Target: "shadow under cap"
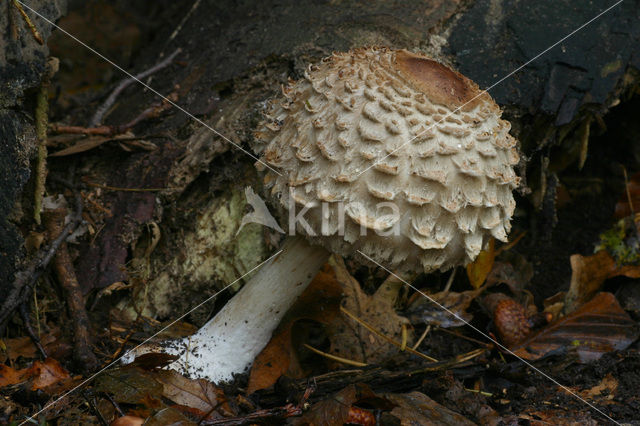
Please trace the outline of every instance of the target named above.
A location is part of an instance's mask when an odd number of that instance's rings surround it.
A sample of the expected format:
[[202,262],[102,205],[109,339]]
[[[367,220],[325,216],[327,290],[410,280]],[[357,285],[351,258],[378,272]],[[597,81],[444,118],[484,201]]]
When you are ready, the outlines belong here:
[[453,110],[462,106],[462,111],[469,111],[475,108],[480,102],[487,102],[494,104],[489,95],[480,90],[476,84],[461,74],[427,57],[404,50],[398,50],[395,55],[395,64],[398,70],[414,88],[423,93],[434,103],[443,105]]

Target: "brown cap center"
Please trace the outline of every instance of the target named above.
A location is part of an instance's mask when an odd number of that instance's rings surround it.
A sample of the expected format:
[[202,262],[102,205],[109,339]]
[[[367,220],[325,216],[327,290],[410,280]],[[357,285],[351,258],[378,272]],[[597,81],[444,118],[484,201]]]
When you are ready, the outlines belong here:
[[434,103],[444,105],[451,109],[457,108],[465,105],[464,110],[471,110],[475,105],[477,100],[483,97],[477,85],[462,75],[431,59],[404,50],[396,51],[395,60],[397,68],[401,73],[415,88],[423,93]]

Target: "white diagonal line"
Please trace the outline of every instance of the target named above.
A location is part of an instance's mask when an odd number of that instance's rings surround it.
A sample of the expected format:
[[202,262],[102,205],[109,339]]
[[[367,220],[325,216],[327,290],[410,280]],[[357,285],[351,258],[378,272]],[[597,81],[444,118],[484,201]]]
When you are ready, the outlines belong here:
[[[157,332],[152,335],[130,350],[133,351],[145,344],[162,332],[166,330],[185,317],[197,309],[213,299],[230,287],[245,277],[261,267],[280,254],[283,250],[281,249],[271,256],[232,282],[179,317]],[[28,417],[21,423],[18,425],[20,426],[30,421],[35,421],[34,417],[40,414],[76,390],[88,383],[103,372],[111,367],[119,361],[124,355],[123,354],[101,369],[52,402],[44,406],[42,409]]]
[[619,425],[621,424],[613,419],[595,406],[577,394],[567,387],[563,385],[556,380],[521,357],[517,355],[512,351],[461,317],[457,314],[441,304],[414,286],[361,251],[356,251],[368,260],[381,268],[430,301],[459,320],[487,339],[492,342],[503,350],[514,356],[526,365],[534,370],[570,394],[590,407],[609,420]]
[[20,4],[57,29],[81,45],[107,62],[132,79],[136,81],[147,89],[155,94],[191,118],[217,135],[241,151],[266,167],[275,173],[281,176],[279,172],[239,145],[222,134],[202,120],[198,118],[179,105],[160,93],[150,86],[139,79],[135,76],[106,57],[44,16],[25,3],[21,0],[15,0]]
[[355,176],[358,177],[387,158],[413,141],[426,133],[432,128],[438,124],[440,124],[449,117],[457,112],[465,106],[484,94],[528,65],[579,31],[599,18],[624,1],[625,0],[620,0],[583,24],[564,37],[545,49],[511,72],[504,76],[487,88],[478,93],[478,94],[454,110],[449,112],[438,121],[432,124],[406,142],[376,161]]

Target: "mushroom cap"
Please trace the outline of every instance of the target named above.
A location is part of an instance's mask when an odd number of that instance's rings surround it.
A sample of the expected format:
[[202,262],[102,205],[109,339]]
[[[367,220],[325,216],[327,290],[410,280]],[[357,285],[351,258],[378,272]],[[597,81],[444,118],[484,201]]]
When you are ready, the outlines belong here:
[[336,53],[307,69],[304,78],[283,88],[283,98],[271,101],[264,120],[255,133],[262,160],[282,175],[266,170],[265,185],[281,210],[284,223],[300,216],[307,222],[293,220],[296,232],[344,257],[359,250],[387,267],[410,271],[445,269],[470,262],[477,256],[490,236],[506,242],[515,205],[512,191],[520,182],[512,167],[520,161],[515,139],[509,135],[510,123],[501,119],[501,110],[488,94],[464,76],[424,55],[402,50],[375,47],[355,49],[345,53]]

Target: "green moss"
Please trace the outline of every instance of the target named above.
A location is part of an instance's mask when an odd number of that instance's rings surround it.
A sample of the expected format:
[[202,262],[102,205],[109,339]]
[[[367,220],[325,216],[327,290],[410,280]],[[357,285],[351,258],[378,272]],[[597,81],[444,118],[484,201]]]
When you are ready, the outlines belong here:
[[626,218],[620,220],[610,229],[600,235],[600,242],[596,247],[596,251],[605,250],[610,253],[619,265],[630,264],[636,265],[640,263],[640,243],[637,229],[632,218]]

